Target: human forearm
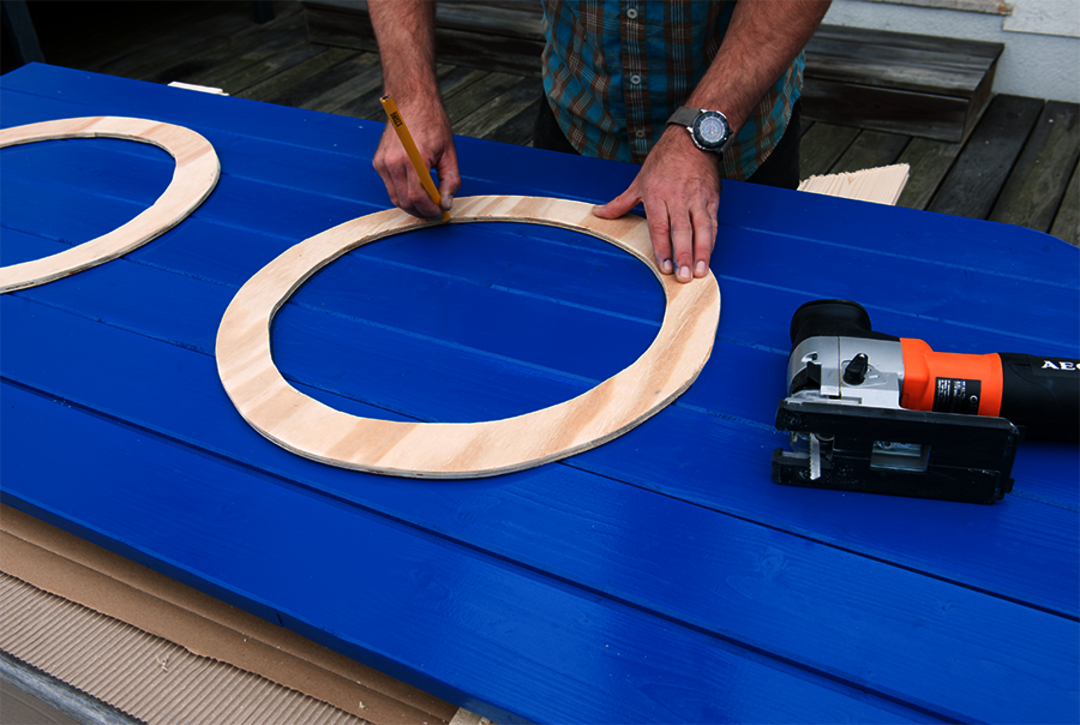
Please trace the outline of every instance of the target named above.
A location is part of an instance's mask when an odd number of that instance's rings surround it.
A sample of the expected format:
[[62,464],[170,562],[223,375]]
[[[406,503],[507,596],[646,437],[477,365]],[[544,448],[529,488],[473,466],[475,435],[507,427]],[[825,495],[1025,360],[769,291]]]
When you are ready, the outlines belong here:
[[439,178],[440,208],[424,189],[408,155],[389,124],[373,157],[373,165],[385,183],[391,201],[406,212],[422,218],[437,218],[450,209],[454,195],[461,185],[450,121],[441,102],[435,70],[434,33],[434,2],[430,0],[369,0],[368,6],[379,47],[384,83],[384,92],[394,97],[402,118],[406,119],[414,141],[426,168],[435,170]]
[[368,9],[379,47],[385,92],[395,96],[422,97],[427,100],[439,97],[435,69],[435,3],[431,0],[369,0]]
[[736,4],[729,27],[722,44],[706,73],[689,98],[686,105],[723,111],[735,133],[740,129],[766,92],[787,69],[817,28],[832,0],[739,0]]
[[[655,145],[628,191],[594,212],[609,219],[627,213],[639,202],[644,205],[658,267],[664,273],[674,273],[682,283],[707,274],[717,232],[717,215],[721,184],[718,155],[699,149],[683,127],[670,124]],[[684,105],[723,112],[736,134],[772,85],[783,75],[818,26],[831,0],[738,0],[719,51]]]

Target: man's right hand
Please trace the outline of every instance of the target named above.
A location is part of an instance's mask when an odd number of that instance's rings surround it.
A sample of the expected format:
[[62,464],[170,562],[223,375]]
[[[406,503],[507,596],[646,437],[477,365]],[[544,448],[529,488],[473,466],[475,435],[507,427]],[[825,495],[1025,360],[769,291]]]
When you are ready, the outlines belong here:
[[442,208],[434,203],[422,186],[413,166],[393,127],[388,122],[373,160],[373,166],[383,180],[392,203],[411,215],[425,219],[440,218],[445,210],[450,210],[453,198],[460,186],[460,176],[450,122],[441,105],[437,101],[419,106],[415,104],[406,105],[398,101],[400,112],[427,167],[437,173]]
[[426,166],[438,174],[442,208],[435,204],[424,189],[394,129],[387,124],[372,164],[385,183],[391,202],[408,213],[421,218],[440,218],[449,208],[461,182],[450,122],[441,101],[435,69],[435,3],[430,0],[368,0],[368,9],[379,46],[385,92],[392,95]]

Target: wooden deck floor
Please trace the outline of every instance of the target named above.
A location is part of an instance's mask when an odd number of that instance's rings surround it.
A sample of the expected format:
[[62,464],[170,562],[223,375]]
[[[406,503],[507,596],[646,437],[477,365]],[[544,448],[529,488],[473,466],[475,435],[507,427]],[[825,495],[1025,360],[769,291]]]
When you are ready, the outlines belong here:
[[[255,24],[250,1],[213,2],[96,3],[30,2],[46,63],[159,83],[178,81],[220,88],[233,96],[373,120],[382,121],[380,69],[377,54],[308,43],[303,10],[297,0],[276,0],[273,21]],[[850,171],[901,162],[911,164],[911,177],[899,202],[900,206],[1021,225],[1051,234],[1080,246],[1080,108],[1075,104],[1013,96],[996,96],[964,145],[821,123],[804,124],[802,142],[802,176]],[[508,73],[442,65],[439,69],[445,101],[457,134],[517,144],[528,144],[540,91],[538,80]]]

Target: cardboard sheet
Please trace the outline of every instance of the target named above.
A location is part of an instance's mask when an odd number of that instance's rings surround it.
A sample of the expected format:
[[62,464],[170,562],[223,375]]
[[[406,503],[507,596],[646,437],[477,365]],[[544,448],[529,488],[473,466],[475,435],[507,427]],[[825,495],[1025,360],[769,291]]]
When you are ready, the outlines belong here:
[[0,505],[0,573],[0,608],[6,613],[0,624],[0,648],[137,718],[152,722],[167,719],[204,722],[240,722],[258,712],[255,721],[263,723],[303,722],[447,725],[458,713],[457,707],[318,645],[294,633],[242,611],[11,508]]

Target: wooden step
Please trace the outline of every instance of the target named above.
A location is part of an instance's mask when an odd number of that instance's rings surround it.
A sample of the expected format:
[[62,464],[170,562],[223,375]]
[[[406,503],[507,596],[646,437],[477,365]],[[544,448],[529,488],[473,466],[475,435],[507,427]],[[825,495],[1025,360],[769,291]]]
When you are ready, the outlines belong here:
[[1004,48],[1004,44],[836,26],[822,25],[807,44],[804,98],[804,113],[807,119],[953,142],[965,141],[990,99],[997,61]]
[[[803,112],[807,119],[953,142],[964,141],[989,101],[997,62],[1004,44],[827,25],[822,25],[807,45]],[[436,40],[439,59],[453,64],[539,77],[539,58],[544,45],[541,4],[536,0],[507,0],[496,5],[477,2],[438,3],[436,10]],[[364,0],[303,0],[310,42],[367,50],[378,50]]]

